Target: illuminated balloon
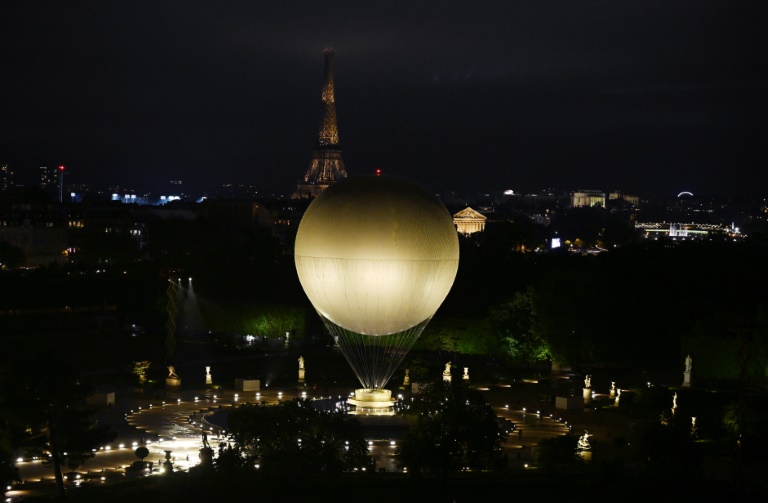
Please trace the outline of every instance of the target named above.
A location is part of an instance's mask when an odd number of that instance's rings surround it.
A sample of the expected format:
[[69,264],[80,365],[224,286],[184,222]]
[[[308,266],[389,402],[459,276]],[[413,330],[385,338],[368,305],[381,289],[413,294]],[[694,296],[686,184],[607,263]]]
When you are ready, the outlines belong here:
[[349,178],[330,186],[310,204],[298,228],[295,245],[295,263],[302,287],[329,330],[338,340],[342,350],[365,387],[375,389],[384,385],[448,294],[456,275],[459,257],[458,236],[451,217],[444,205],[434,196],[421,187],[405,179],[379,176],[361,176]]

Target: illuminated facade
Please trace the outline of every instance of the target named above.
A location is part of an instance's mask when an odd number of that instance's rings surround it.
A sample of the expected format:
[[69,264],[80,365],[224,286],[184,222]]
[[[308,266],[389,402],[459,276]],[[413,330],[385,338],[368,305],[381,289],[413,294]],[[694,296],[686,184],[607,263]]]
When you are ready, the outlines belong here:
[[330,185],[347,177],[347,173],[342,159],[339,138],[336,116],[334,85],[334,50],[324,50],[325,64],[325,81],[322,93],[322,99],[324,110],[323,119],[318,132],[317,144],[313,152],[312,159],[303,180],[298,185],[292,198],[314,198]]
[[453,220],[458,232],[465,235],[470,235],[476,232],[480,232],[484,231],[485,225],[487,219],[484,215],[469,207],[468,207],[453,215]]
[[605,193],[597,190],[582,190],[571,194],[571,206],[575,208],[584,207],[593,207],[597,206],[605,208],[606,198]]
[[648,222],[650,223],[636,223],[635,228],[641,230],[644,238],[657,240],[661,237],[670,239],[676,241],[694,241],[711,240],[714,238],[725,239],[731,241],[740,241],[746,237],[736,225],[726,226],[719,224],[675,223],[662,222],[660,223]]

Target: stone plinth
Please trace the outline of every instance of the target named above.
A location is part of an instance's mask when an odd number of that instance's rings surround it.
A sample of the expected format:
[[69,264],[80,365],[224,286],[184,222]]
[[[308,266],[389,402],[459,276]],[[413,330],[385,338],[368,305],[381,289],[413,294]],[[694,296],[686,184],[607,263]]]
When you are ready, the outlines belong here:
[[173,377],[169,377],[167,378],[166,379],[166,387],[171,388],[177,388],[181,386],[181,379],[179,378]]
[[557,396],[555,402],[555,406],[557,409],[568,410],[578,410],[583,408],[584,403],[583,398],[575,396]]
[[691,386],[691,371],[684,371],[684,380],[682,384],[682,387],[686,388],[690,388]]
[[299,369],[298,374],[298,381],[301,385],[302,384],[305,382],[305,369]]
[[115,391],[98,391],[86,398],[86,403],[90,405],[99,406],[112,406],[115,402]]
[[583,400],[584,404],[588,404],[592,402],[592,388],[583,388]]
[[235,381],[235,390],[238,391],[248,392],[249,391],[260,391],[260,380],[256,379],[237,378]]

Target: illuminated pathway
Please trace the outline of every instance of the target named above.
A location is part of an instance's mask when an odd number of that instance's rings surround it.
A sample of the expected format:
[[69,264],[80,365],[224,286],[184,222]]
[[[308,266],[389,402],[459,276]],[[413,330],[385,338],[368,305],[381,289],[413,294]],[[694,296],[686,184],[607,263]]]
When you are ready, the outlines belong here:
[[[153,464],[152,474],[161,474],[167,451],[171,451],[171,460],[176,471],[185,471],[198,463],[204,429],[210,445],[216,450],[223,437],[204,418],[215,411],[246,402],[275,404],[280,400],[290,400],[302,395],[294,389],[269,389],[258,393],[204,390],[181,391],[175,395],[169,392],[165,400],[131,397],[124,400],[128,409],[103,412],[102,420],[105,424],[111,421],[119,436],[112,445],[102,446],[74,475],[68,486],[83,484],[106,483],[144,474],[134,474],[128,467],[138,460],[133,451],[143,444],[150,452],[145,460]],[[532,460],[531,447],[546,438],[567,433],[569,424],[549,414],[555,411],[518,410],[494,403],[493,407],[499,417],[509,419],[517,428],[511,432],[504,447],[508,457],[510,468],[523,467]],[[53,471],[50,465],[44,465],[41,460],[21,460],[16,462],[24,484],[15,486],[7,495],[12,503],[33,495],[53,492]],[[399,471],[394,456],[397,438],[368,438],[370,451],[376,462],[376,470]],[[362,422],[375,425],[377,419],[360,416]],[[510,390],[494,397],[503,400],[515,392]],[[581,432],[581,427],[573,426],[575,432]]]

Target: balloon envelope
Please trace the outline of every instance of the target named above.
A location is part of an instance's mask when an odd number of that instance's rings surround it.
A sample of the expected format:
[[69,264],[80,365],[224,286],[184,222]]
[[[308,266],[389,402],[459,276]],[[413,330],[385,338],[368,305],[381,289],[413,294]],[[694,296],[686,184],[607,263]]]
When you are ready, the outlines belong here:
[[447,295],[456,276],[459,254],[458,237],[451,217],[444,205],[434,196],[418,185],[405,179],[381,176],[360,176],[346,179],[327,188],[308,207],[299,226],[295,244],[295,261],[299,278],[308,297],[321,316],[346,330],[367,335],[387,335],[407,330],[431,318]]

